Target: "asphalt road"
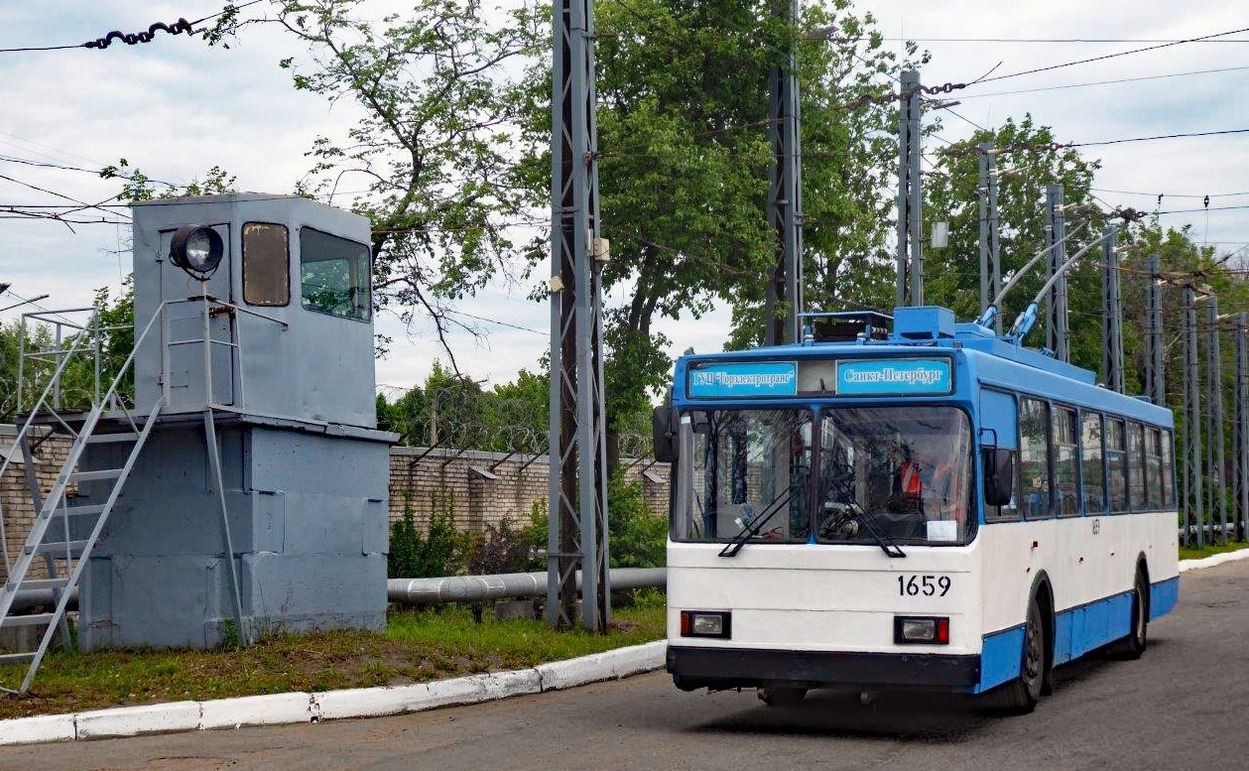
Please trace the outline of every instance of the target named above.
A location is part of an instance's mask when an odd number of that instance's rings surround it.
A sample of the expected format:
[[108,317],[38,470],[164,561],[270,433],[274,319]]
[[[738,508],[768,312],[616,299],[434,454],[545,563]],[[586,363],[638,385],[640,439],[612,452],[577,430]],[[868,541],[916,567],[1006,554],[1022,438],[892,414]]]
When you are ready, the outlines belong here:
[[1055,690],[1030,717],[1000,718],[981,713],[969,699],[900,693],[883,694],[869,707],[860,706],[857,693],[817,692],[795,708],[767,708],[752,693],[679,693],[662,672],[555,693],[397,717],[0,749],[1,769],[389,769],[543,769],[785,769],[796,768],[897,769],[1220,769],[1249,768],[1249,732],[1243,725],[1249,705],[1249,559],[1184,575],[1177,611],[1150,626],[1150,648],[1139,662],[1087,659],[1059,670]]

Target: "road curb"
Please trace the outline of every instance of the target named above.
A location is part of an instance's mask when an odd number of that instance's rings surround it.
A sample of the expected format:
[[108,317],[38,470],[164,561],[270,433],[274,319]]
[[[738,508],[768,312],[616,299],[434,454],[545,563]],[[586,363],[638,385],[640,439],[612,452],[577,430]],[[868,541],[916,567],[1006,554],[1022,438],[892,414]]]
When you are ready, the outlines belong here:
[[146,734],[284,724],[315,723],[327,720],[395,715],[569,688],[594,682],[617,679],[663,667],[667,642],[663,640],[569,660],[544,664],[528,669],[475,675],[434,682],[402,686],[352,689],[311,693],[284,693],[195,702],[188,701],[107,709],[68,714],[0,720],[0,746],[134,736]]
[[1249,549],[1239,549],[1232,552],[1222,553],[1199,559],[1182,560],[1179,564],[1180,573],[1217,566],[1225,563],[1249,558]]

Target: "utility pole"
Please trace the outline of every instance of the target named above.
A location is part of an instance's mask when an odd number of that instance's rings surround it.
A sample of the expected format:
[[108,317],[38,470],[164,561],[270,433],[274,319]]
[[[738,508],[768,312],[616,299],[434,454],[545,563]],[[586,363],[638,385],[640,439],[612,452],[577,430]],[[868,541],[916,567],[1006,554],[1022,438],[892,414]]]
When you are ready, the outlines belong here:
[[1184,376],[1183,381],[1184,461],[1183,465],[1185,526],[1184,545],[1191,545],[1195,527],[1197,548],[1204,548],[1205,542],[1201,458],[1198,341],[1196,314],[1196,293],[1192,282],[1184,286]]
[[1208,374],[1207,391],[1210,404],[1209,418],[1211,427],[1207,434],[1210,457],[1208,459],[1212,500],[1210,510],[1212,520],[1217,506],[1219,514],[1220,530],[1217,541],[1221,544],[1226,544],[1227,519],[1224,446],[1223,405],[1219,319],[1217,297],[1212,295],[1208,299],[1207,312],[1208,328]]
[[[802,309],[802,272],[800,114],[796,56],[791,45],[784,59],[771,70],[769,134],[774,158],[770,171],[768,217],[777,235],[777,262],[766,288],[765,311],[765,344],[798,343],[802,339],[798,315]],[[798,0],[774,0],[773,15],[795,29],[799,16]],[[783,303],[786,308],[784,318],[778,317],[778,306]]]
[[[978,196],[979,200],[980,290],[980,306],[983,311],[1001,290],[1001,269],[999,249],[998,214],[998,184],[995,160],[996,154],[992,143],[982,143],[979,147],[979,179]],[[994,317],[995,334],[1002,335],[1001,313]]]
[[1235,420],[1234,431],[1234,452],[1236,460],[1235,488],[1236,504],[1236,539],[1244,542],[1249,536],[1249,314],[1242,311],[1236,317],[1235,355],[1236,367],[1236,380],[1234,390]]
[[548,564],[547,621],[553,626],[571,626],[576,615],[576,573],[582,571],[581,624],[590,630],[605,632],[610,621],[610,603],[603,364],[602,267],[609,255],[606,240],[600,237],[596,155],[594,28],[592,0],[553,0],[552,207],[551,347]]
[[1154,404],[1165,406],[1165,384],[1163,328],[1162,324],[1161,265],[1159,253],[1152,253],[1148,259],[1149,279],[1147,293],[1147,361],[1146,369],[1148,374],[1147,392]]
[[[1067,278],[1063,275],[1058,277],[1050,291],[1046,303],[1047,348],[1054,352],[1055,358],[1066,362],[1070,361],[1069,346],[1067,296]],[[1046,186],[1047,234],[1051,248],[1047,265],[1047,279],[1054,276],[1066,261],[1064,202],[1064,187],[1058,183]]]
[[1122,326],[1122,306],[1120,292],[1120,281],[1116,248],[1117,228],[1111,227],[1104,232],[1102,242],[1104,272],[1103,277],[1103,369],[1108,387],[1118,393],[1125,393]]
[[896,306],[917,306],[923,303],[921,161],[921,88],[919,72],[912,70],[902,72],[899,120],[899,151],[898,236]]

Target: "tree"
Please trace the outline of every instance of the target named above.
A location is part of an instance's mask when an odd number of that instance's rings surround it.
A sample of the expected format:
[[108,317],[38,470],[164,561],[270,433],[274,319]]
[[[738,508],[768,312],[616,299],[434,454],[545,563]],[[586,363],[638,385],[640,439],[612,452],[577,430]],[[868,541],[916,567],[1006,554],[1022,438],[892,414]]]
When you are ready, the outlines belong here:
[[276,24],[308,46],[307,60],[283,59],[279,65],[291,71],[294,85],[332,102],[351,101],[361,117],[348,128],[345,140],[318,137],[309,154],[316,162],[297,190],[312,197],[332,198],[345,178],[367,180],[367,192],[353,198],[352,209],[371,218],[377,304],[394,306],[409,323],[422,311],[433,320],[453,373],[459,371],[445,335],[450,325],[464,326],[446,313],[446,302],[471,295],[498,275],[507,275],[513,252],[508,230],[519,224],[534,224],[511,171],[516,160],[513,148],[519,92],[508,72],[520,70],[513,62],[545,48],[537,14],[524,7],[498,17],[476,0],[418,0],[408,16],[391,15],[377,22],[366,21],[362,0],[273,0],[272,15],[244,20],[235,5],[228,5],[209,39],[220,43],[248,24]]
[[[802,98],[804,178],[809,282],[815,305],[865,301],[873,296],[889,268],[880,259],[889,225],[882,217],[889,204],[878,191],[894,151],[884,132],[893,120],[892,100],[877,99],[890,87],[883,77],[896,66],[873,29],[870,15],[859,20],[848,12],[849,0],[806,9],[797,29],[776,18],[766,0],[631,0],[627,3],[606,1],[596,6],[600,205],[604,234],[612,238],[612,259],[603,272],[605,287],[626,294],[625,304],[606,311],[608,423],[643,408],[668,378],[667,340],[653,328],[657,318],[702,315],[727,302],[735,308],[731,345],[744,346],[762,341],[764,282],[776,261],[776,239],[767,220],[768,171],[773,159],[767,131],[769,74],[792,44],[797,45]],[[549,192],[549,87],[549,69],[531,78],[529,137],[533,159],[527,168],[536,206]],[[529,254],[533,268],[548,260],[547,244],[539,241]]]
[[[1046,244],[1045,185],[1055,183],[1064,184],[1069,256],[1091,240],[1100,238],[1106,219],[1092,204],[1089,189],[1100,162],[1083,158],[1076,149],[1057,146],[1054,133],[1049,127],[1035,126],[1030,115],[1017,123],[1011,118],[995,131],[976,131],[970,138],[939,149],[936,172],[925,177],[925,222],[944,220],[949,224],[948,247],[925,250],[925,303],[951,307],[962,321],[979,316],[979,252],[978,145],[985,142],[1007,151],[999,161],[1000,263],[1004,282]],[[1098,312],[1085,310],[1101,308],[1100,251],[1088,254],[1069,274],[1070,307],[1076,310],[1071,327],[1072,361],[1092,369],[1101,369],[1102,332]],[[1007,327],[1045,282],[1045,269],[1039,263],[1003,301],[1002,314]],[[1043,324],[1039,323],[1028,340],[1034,345],[1043,338]]]

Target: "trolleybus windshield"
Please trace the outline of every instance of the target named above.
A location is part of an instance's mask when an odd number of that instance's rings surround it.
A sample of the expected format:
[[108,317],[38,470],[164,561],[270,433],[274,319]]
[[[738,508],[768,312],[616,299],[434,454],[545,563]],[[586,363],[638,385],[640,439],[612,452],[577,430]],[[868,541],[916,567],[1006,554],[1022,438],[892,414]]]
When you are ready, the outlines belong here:
[[698,409],[686,412],[682,424],[683,456],[691,461],[680,464],[671,535],[677,541],[727,541],[743,535],[763,515],[769,519],[749,540],[756,543],[816,542],[877,544],[878,535],[902,544],[966,543],[976,525],[972,478],[972,439],[968,415],[954,406],[905,406],[826,407],[817,417],[805,409]]

